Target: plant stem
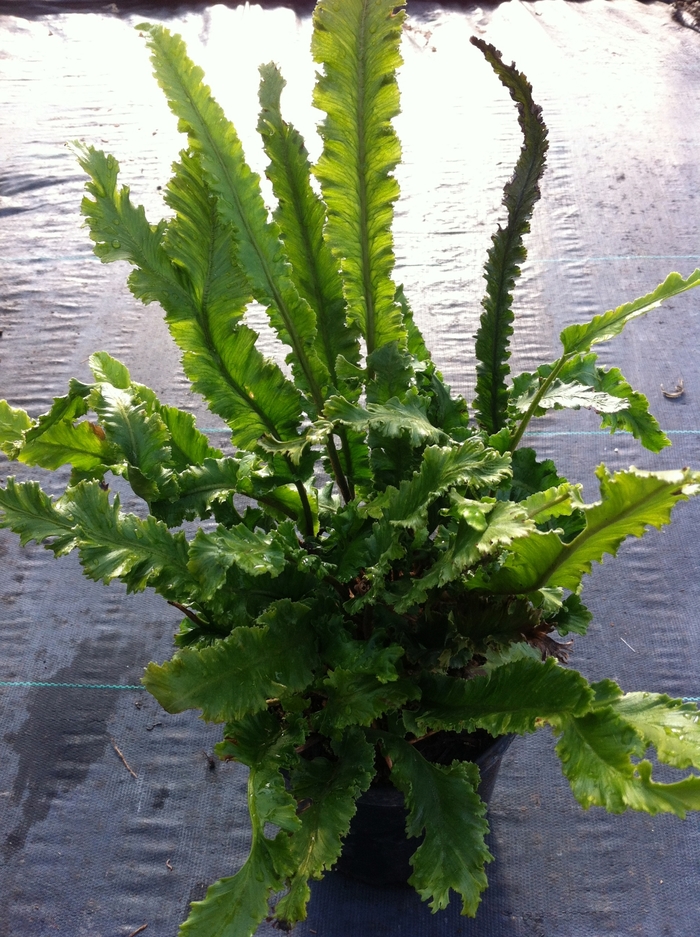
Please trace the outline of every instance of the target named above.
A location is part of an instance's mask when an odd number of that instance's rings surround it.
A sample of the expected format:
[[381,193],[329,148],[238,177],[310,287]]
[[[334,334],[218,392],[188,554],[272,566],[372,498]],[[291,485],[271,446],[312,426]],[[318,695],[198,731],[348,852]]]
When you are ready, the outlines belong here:
[[345,456],[348,473],[346,476],[347,485],[350,496],[350,500],[354,499],[355,495],[355,491],[353,479],[353,462],[346,427],[342,426],[338,428],[338,434],[341,440],[341,448]]
[[313,517],[307,492],[303,484],[300,480],[296,480],[295,485],[299,494],[303,509],[306,528],[305,536],[314,536],[314,528]]
[[516,448],[520,441],[542,398],[553,382],[557,378],[568,358],[565,353],[557,362],[549,375],[544,381],[536,393],[530,406],[521,421],[516,431],[511,440],[508,451],[512,453]]
[[342,469],[333,437],[332,435],[328,438],[327,449],[337,485],[346,504],[352,499],[352,495],[350,491],[348,483]]

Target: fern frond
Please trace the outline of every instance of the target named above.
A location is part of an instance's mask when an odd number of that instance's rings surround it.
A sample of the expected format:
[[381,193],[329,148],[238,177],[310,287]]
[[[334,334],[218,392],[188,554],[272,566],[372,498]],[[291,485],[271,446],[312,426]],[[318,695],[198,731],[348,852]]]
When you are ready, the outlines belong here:
[[366,341],[370,376],[374,377],[371,358],[373,351],[393,342],[404,349],[407,339],[391,276],[394,264],[392,231],[393,207],[400,191],[393,172],[400,158],[400,144],[390,121],[399,113],[399,93],[394,71],[401,63],[399,46],[404,15],[397,0],[344,0],[340,3],[321,0],[314,11],[313,57],[325,67],[314,91],[314,104],[327,115],[320,129],[325,147],[315,170],[328,208],[328,240],[341,265],[348,317],[360,330]]
[[271,321],[281,340],[292,348],[293,354],[289,357],[297,382],[309,395],[312,410],[321,411],[323,404],[322,388],[329,377],[315,351],[316,317],[308,303],[300,297],[289,275],[289,266],[276,224],[269,222],[259,185],[259,178],[246,164],[240,141],[232,124],[227,119],[202,80],[203,72],[188,58],[182,38],[157,25],[143,25],[139,28],[148,34],[155,75],[182,130],[187,133],[191,148],[198,156],[212,192],[217,196],[219,212],[223,220],[235,228],[236,258],[250,285],[254,298],[268,309]]
[[524,138],[524,143],[511,180],[505,185],[503,201],[508,213],[506,228],[499,227],[493,238],[485,269],[487,290],[482,304],[484,308],[476,336],[477,380],[474,408],[480,425],[490,434],[495,434],[506,424],[508,412],[508,392],[504,378],[508,373],[509,343],[513,330],[512,291],[527,253],[523,243],[523,236],[530,231],[529,219],[540,196],[539,181],[543,173],[548,145],[546,128],[541,116],[541,109],[532,101],[532,88],[523,74],[502,62],[501,55],[493,46],[473,36],[470,41],[482,52],[518,107],[518,119]]
[[304,141],[296,129],[281,118],[280,95],[286,83],[277,67],[270,63],[260,67],[261,81],[259,95],[261,109],[258,130],[263,140],[265,151],[271,162],[266,170],[279,204],[273,215],[283,234],[285,247],[292,269],[290,274],[300,294],[316,313],[317,322],[316,351],[326,367],[334,387],[339,390],[341,385],[336,365],[339,354],[352,364],[358,364],[360,355],[357,329],[346,324],[342,281],[330,248],[324,240],[325,206],[310,184],[310,163]]
[[169,320],[171,334],[184,352],[183,366],[196,391],[204,396],[213,411],[223,417],[232,429],[234,445],[252,450],[263,433],[271,433],[282,439],[292,439],[301,417],[301,397],[276,364],[263,356],[255,346],[257,333],[238,322],[250,297],[250,288],[232,258],[234,242],[229,225],[222,222],[216,208],[216,202],[206,184],[199,158],[184,151],[167,188],[166,201],[177,213],[166,232],[164,245],[174,264],[183,265],[191,274],[196,314]]
[[[184,154],[168,187],[167,200],[180,214],[169,224],[167,238],[162,224],[155,228],[147,222],[143,208],[131,205],[128,187],[117,188],[119,167],[117,161],[94,148],[76,146],[80,164],[92,180],[86,186],[93,198],[84,197],[82,207],[97,254],[105,262],[124,259],[136,266],[128,279],[132,293],[146,304],[157,300],[165,311],[171,334],[183,352],[183,367],[194,388],[208,401],[210,408],[229,424],[235,446],[253,449],[260,435],[271,432],[283,439],[294,435],[301,416],[301,397],[276,365],[266,360],[254,346],[257,334],[244,326],[233,328],[250,298],[250,290],[231,260],[231,239],[226,226],[220,222],[194,157]],[[192,270],[191,279],[184,270]]]

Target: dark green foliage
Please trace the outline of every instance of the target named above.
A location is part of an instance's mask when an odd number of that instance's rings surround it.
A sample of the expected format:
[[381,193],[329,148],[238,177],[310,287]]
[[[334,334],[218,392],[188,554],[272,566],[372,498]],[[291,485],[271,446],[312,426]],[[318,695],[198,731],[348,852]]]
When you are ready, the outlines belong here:
[[[601,499],[593,504],[532,449],[518,446],[531,421],[552,409],[594,407],[606,428],[630,432],[653,453],[668,443],[642,397],[615,368],[600,368],[591,346],[615,337],[627,323],[700,282],[700,270],[685,279],[673,273],[653,293],[562,331],[562,357],[506,384],[514,319],[512,295],[548,146],[545,127],[526,78],[483,41],[474,40],[516,102],[525,143],[504,199],[509,218],[493,239],[486,267],[487,291],[477,337],[476,426],[435,367],[402,289],[393,283],[392,223],[400,148],[391,122],[400,107],[396,79],[403,12],[397,0],[320,0],[314,16],[313,55],[321,67],[313,102],[324,111],[322,156],[312,168],[301,135],[281,117],[282,78],[275,65],[262,66],[260,129],[276,204],[270,215],[237,137],[178,38],[161,26],[143,25],[156,75],[187,139],[164,193],[170,216],[153,227],[118,182],[118,163],[92,147],[76,147],[89,180],[82,208],[100,260],[130,262],[129,288],[144,303],[160,303],[193,389],[229,427],[233,454],[213,448],[190,414],[166,405],[104,351],[91,356],[92,384],[76,381],[38,419],[0,400],[0,447],[9,459],[45,469],[73,467],[64,495],[53,500],[34,482],[8,482],[0,491],[0,525],[61,555],[76,549],[86,576],[105,583],[118,578],[130,592],[152,588],[183,613],[172,660],[148,666],[142,682],[169,713],[192,709],[225,726],[218,755],[247,765],[252,844],[246,864],[193,903],[180,937],[252,937],[279,892],[274,917],[283,930],[305,917],[310,881],[333,868],[361,795],[373,783],[393,783],[406,797],[408,836],[424,838],[414,853],[411,883],[435,911],[444,908],[455,891],[465,914],[475,914],[485,881],[487,812],[477,793],[479,773],[462,748],[432,764],[420,751],[423,744],[447,745],[456,733],[529,733],[548,722],[559,737],[557,749],[575,795],[583,805],[679,814],[700,807],[700,781],[694,774],[669,785],[652,782],[647,747],[675,769],[700,768],[698,709],[658,694],[628,693],[608,681],[593,685],[565,666],[567,651],[555,635],[584,634],[592,617],[580,598],[583,576],[629,538],[669,523],[673,506],[700,490],[697,471],[598,471]],[[272,327],[288,349],[289,374],[261,354],[243,316],[254,299],[267,309]],[[126,514],[108,488],[113,475],[123,478],[144,502],[142,515]]]
[[504,202],[508,215],[505,229],[500,227],[493,237],[485,270],[487,290],[483,303],[484,310],[476,337],[475,351],[477,359],[477,394],[474,407],[480,426],[489,433],[496,433],[506,425],[508,392],[505,380],[508,374],[509,343],[513,330],[512,290],[527,254],[522,237],[530,231],[529,219],[540,196],[539,181],[544,170],[547,147],[547,131],[541,116],[541,108],[532,101],[532,88],[523,74],[503,63],[500,52],[482,40],[472,36],[471,42],[481,50],[517,105],[519,122],[524,136],[524,144],[513,174],[504,191]]

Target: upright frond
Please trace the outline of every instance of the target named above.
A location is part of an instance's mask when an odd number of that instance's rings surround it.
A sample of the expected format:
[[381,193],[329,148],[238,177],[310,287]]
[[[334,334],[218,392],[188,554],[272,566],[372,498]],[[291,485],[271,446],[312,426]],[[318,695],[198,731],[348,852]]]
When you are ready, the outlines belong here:
[[289,359],[297,381],[309,396],[310,406],[318,412],[323,406],[322,387],[327,379],[327,371],[315,352],[316,319],[313,310],[297,291],[289,275],[289,265],[277,226],[269,221],[259,185],[259,178],[246,163],[241,143],[233,126],[227,119],[202,80],[203,72],[189,60],[183,39],[161,26],[141,26],[148,33],[155,75],[182,130],[187,133],[191,148],[198,155],[209,185],[216,196],[221,218],[234,227],[237,259],[250,285],[254,298],[268,309],[271,321],[281,340],[290,346],[293,353]]
[[405,348],[406,335],[391,276],[394,264],[392,232],[393,207],[400,190],[393,172],[400,158],[400,144],[390,121],[399,113],[399,93],[394,71],[402,63],[399,48],[403,19],[402,0],[345,0],[341,3],[321,0],[314,13],[313,56],[324,68],[314,92],[314,105],[327,114],[321,128],[325,148],[315,169],[328,209],[328,239],[340,262],[350,321],[356,324],[365,338],[371,377],[373,351],[393,342]]
[[79,162],[90,178],[82,207],[97,254],[105,262],[124,260],[136,266],[128,281],[133,294],[145,303],[157,301],[163,306],[172,336],[183,351],[183,367],[195,390],[206,399],[211,409],[229,423],[234,444],[243,448],[254,448],[259,437],[268,432],[283,440],[294,435],[301,416],[301,396],[273,362],[266,360],[255,347],[256,333],[237,323],[251,297],[250,288],[232,259],[231,229],[218,218],[215,201],[206,188],[197,159],[183,152],[165,196],[178,215],[168,225],[150,226],[141,206],[133,207],[127,186],[118,187],[118,161],[91,147],[77,147]]
[[519,122],[524,138],[524,143],[512,177],[504,188],[504,202],[508,215],[505,228],[498,226],[485,268],[487,290],[482,304],[484,308],[476,336],[477,380],[474,407],[479,424],[491,434],[498,432],[506,423],[508,410],[508,393],[505,380],[508,373],[509,343],[513,330],[512,291],[527,253],[523,243],[523,236],[530,231],[529,219],[540,196],[539,181],[544,170],[547,147],[547,130],[541,116],[541,109],[532,101],[532,88],[523,74],[502,62],[501,55],[493,46],[473,36],[471,41],[485,56],[517,105]]
[[291,275],[300,294],[316,313],[318,331],[314,348],[328,370],[332,385],[340,387],[336,364],[339,354],[354,365],[359,362],[358,331],[346,324],[342,281],[330,248],[323,238],[323,230],[326,218],[325,205],[310,185],[310,164],[304,141],[296,129],[281,117],[280,98],[285,82],[276,66],[271,63],[260,67],[261,81],[259,95],[261,110],[258,126],[270,164],[266,170],[278,202],[274,215],[282,233],[286,251],[292,268]]

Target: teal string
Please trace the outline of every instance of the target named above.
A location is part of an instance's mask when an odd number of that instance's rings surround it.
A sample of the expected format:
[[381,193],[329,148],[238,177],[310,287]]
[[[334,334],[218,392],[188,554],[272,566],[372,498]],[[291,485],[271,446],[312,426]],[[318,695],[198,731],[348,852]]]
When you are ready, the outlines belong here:
[[[614,435],[604,430],[594,431],[544,431],[526,430],[525,435],[541,437],[576,436],[611,436]],[[700,435],[700,429],[692,429],[690,430],[666,430],[666,435]]]
[[676,255],[668,255],[617,255],[565,258],[528,258],[527,263],[534,264],[567,264],[590,263],[603,263],[617,261],[654,260],[696,260],[700,259],[700,255],[696,254]]
[[[594,431],[531,431],[527,430],[525,435],[549,437],[558,436],[610,436],[614,434],[602,430]],[[665,431],[667,435],[700,435],[700,429],[693,429],[689,430],[669,430]],[[210,428],[204,427],[200,431],[206,433],[230,433],[230,429],[226,428]]]
[[128,690],[145,690],[145,686],[139,685],[107,684],[93,684],[65,683],[42,681],[0,681],[0,687],[37,687],[60,688],[101,689]]
[[[124,690],[145,690],[145,686],[139,685],[107,684],[92,684],[64,683],[40,681],[0,681],[0,687],[32,687],[55,688],[105,689]],[[683,702],[700,702],[700,697],[682,697]]]

